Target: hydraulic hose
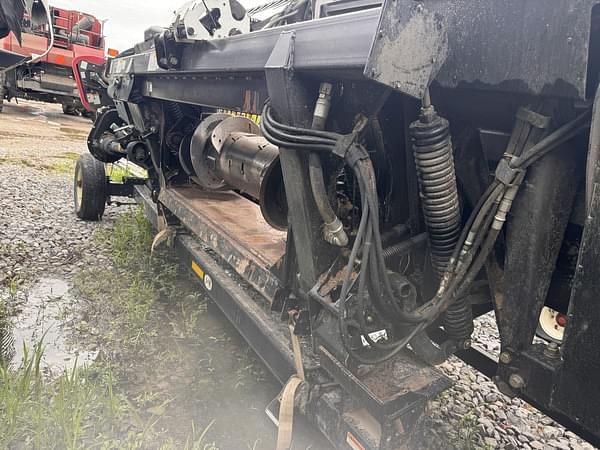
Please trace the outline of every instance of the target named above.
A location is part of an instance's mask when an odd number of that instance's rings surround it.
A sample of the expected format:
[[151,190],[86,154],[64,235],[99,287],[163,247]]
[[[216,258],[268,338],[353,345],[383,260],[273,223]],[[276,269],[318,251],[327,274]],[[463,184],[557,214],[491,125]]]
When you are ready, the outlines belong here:
[[333,210],[331,206],[326,188],[320,157],[315,153],[309,154],[309,173],[312,191],[316,206],[324,223],[324,228],[323,232],[325,241],[333,245],[344,247],[348,244],[348,238],[342,223]]
[[[329,243],[341,247],[345,247],[348,243],[348,237],[344,229],[343,224],[337,216],[332,208],[327,191],[320,156],[312,151],[309,155],[309,174],[311,187],[316,206],[324,223],[323,234],[324,240]],[[333,86],[329,83],[323,82],[321,85],[313,116],[312,128],[320,131],[324,130],[331,106],[331,99]]]
[[[414,338],[465,295],[487,260],[502,229],[527,168],[545,154],[573,137],[588,125],[586,113],[555,131],[521,155],[513,155],[512,161],[516,176],[509,184],[498,179],[490,185],[473,210],[450,255],[448,265],[441,278],[440,288],[434,297],[415,309],[406,310],[412,305],[404,305],[398,299],[391,284],[387,271],[379,226],[379,204],[375,182],[375,173],[367,151],[360,144],[352,143],[357,133],[345,136],[334,133],[292,127],[277,123],[271,116],[270,106],[266,104],[261,125],[265,130],[267,139],[271,136],[283,142],[285,147],[311,152],[322,151],[342,156],[339,150],[340,144],[346,149],[344,159],[354,172],[362,198],[362,215],[347,265],[340,296],[336,304],[342,341],[349,354],[357,361],[364,364],[375,364],[396,355]],[[405,326],[406,332],[394,342],[375,342],[369,337],[365,321],[361,315],[365,313],[364,296],[366,288],[371,295],[370,299],[383,323],[394,321]],[[355,298],[359,305],[358,320],[349,316],[347,302],[356,283],[350,280],[361,255],[357,289]],[[350,328],[356,329],[367,340],[370,350],[353,347],[349,332]],[[440,352],[448,352],[447,346],[437,349],[428,344],[426,349],[435,349],[432,358],[437,358]],[[367,356],[364,351],[373,353]]]

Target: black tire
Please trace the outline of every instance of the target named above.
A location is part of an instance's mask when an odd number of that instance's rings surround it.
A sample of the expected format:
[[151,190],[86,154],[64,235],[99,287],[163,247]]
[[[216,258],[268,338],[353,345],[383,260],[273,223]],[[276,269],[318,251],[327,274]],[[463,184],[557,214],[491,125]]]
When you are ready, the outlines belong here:
[[97,221],[101,219],[105,210],[107,195],[107,187],[108,181],[106,175],[104,163],[97,160],[90,154],[83,154],[78,160],[76,165],[74,177],[74,205],[77,216],[81,219],[89,221]]
[[63,103],[62,108],[64,114],[73,116],[78,114],[74,106],[66,104],[64,104]]

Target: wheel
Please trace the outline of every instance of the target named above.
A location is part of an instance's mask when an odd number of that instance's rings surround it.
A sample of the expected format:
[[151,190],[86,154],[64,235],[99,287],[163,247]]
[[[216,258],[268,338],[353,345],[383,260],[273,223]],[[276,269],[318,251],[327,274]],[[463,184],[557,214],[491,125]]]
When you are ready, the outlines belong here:
[[559,344],[563,341],[566,323],[566,316],[563,314],[549,307],[544,306],[540,315],[536,334],[540,337],[548,341],[554,342]]
[[84,109],[81,109],[80,113],[82,117],[90,119],[93,122],[95,119],[95,113],[93,112],[88,111]]
[[62,106],[63,113],[67,115],[77,115],[76,109],[72,105],[64,104]]
[[78,160],[75,168],[74,185],[74,200],[75,212],[80,219],[91,221],[96,221],[101,219],[104,212],[107,196],[107,180],[104,163],[97,160],[90,154],[83,154]]

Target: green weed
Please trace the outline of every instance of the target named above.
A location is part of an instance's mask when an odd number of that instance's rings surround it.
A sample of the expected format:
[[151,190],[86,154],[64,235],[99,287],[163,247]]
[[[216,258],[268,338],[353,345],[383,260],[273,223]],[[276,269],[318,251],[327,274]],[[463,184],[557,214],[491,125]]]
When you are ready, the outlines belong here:
[[70,161],[61,161],[47,165],[44,165],[43,168],[55,173],[70,174],[74,172],[75,166],[75,161],[68,160]]
[[456,427],[456,434],[451,441],[454,448],[461,450],[475,450],[482,449],[481,445],[478,443],[479,439],[479,433],[477,420],[475,415],[471,412],[466,414],[461,418]]
[[[54,380],[45,380],[41,368],[44,347],[39,343],[31,352],[25,347],[23,361],[18,369],[12,370],[0,365],[0,448],[65,449],[71,450],[86,448],[121,449],[156,448],[158,435],[154,428],[156,416],[144,421],[124,396],[116,392],[112,371],[108,368],[78,369],[77,365]],[[205,433],[197,438],[193,432],[187,440],[199,446],[205,437]],[[205,448],[196,446],[187,446],[186,448]]]
[[73,152],[65,152],[60,155],[56,157],[59,158],[70,160],[73,161],[77,161],[81,155],[79,154],[81,153]]

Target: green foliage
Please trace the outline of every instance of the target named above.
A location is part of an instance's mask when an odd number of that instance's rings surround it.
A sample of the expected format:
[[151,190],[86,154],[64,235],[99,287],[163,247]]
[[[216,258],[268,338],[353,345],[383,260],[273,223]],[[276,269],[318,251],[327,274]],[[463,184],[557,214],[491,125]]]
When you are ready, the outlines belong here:
[[460,450],[475,450],[482,449],[478,442],[479,440],[479,433],[477,420],[475,415],[471,412],[462,417],[458,423],[456,429],[456,436],[451,441],[455,449]]
[[[102,327],[103,347],[115,357],[102,356],[89,367],[72,369],[53,379],[47,378],[41,368],[43,346],[39,343],[32,352],[25,348],[23,362],[17,369],[0,365],[0,450],[17,448],[46,449],[162,449],[219,450],[205,439],[211,425],[199,432],[192,423],[189,434],[176,440],[172,437],[166,438],[158,423],[173,399],[139,390],[132,401],[125,395],[128,385],[139,373],[137,362],[152,357],[153,345],[158,341],[159,299],[170,301],[179,297],[174,283],[180,267],[160,254],[150,257],[150,249],[154,233],[142,210],[138,209],[124,214],[113,224],[97,232],[95,237],[110,255],[112,264],[96,264],[79,273],[74,280],[75,287],[89,303],[88,315],[96,318],[94,325]],[[198,298],[189,293],[181,303],[174,303],[174,310],[186,315],[177,328],[184,336],[193,331],[203,307]],[[86,321],[86,331],[91,326]]]
[[154,231],[150,223],[145,216],[143,208],[139,207],[120,216],[113,227],[101,229],[97,234],[97,238],[102,244],[106,245],[111,253],[112,259],[118,268],[131,270],[140,269],[144,271],[148,271],[150,267],[150,249],[154,235]]
[[105,368],[99,373],[97,367],[93,369],[78,369],[76,365],[53,381],[45,379],[40,368],[43,354],[42,344],[38,344],[32,353],[25,347],[22,365],[14,371],[0,365],[0,448],[73,449],[89,448],[91,442],[95,448],[112,449],[128,448],[133,449],[155,447],[156,434],[152,428],[154,419],[144,423],[135,409],[123,395],[115,392],[112,370]]
[[43,165],[42,167],[52,172],[62,174],[70,174],[74,172],[75,168],[75,161],[68,160],[66,161],[62,160],[48,165]]

